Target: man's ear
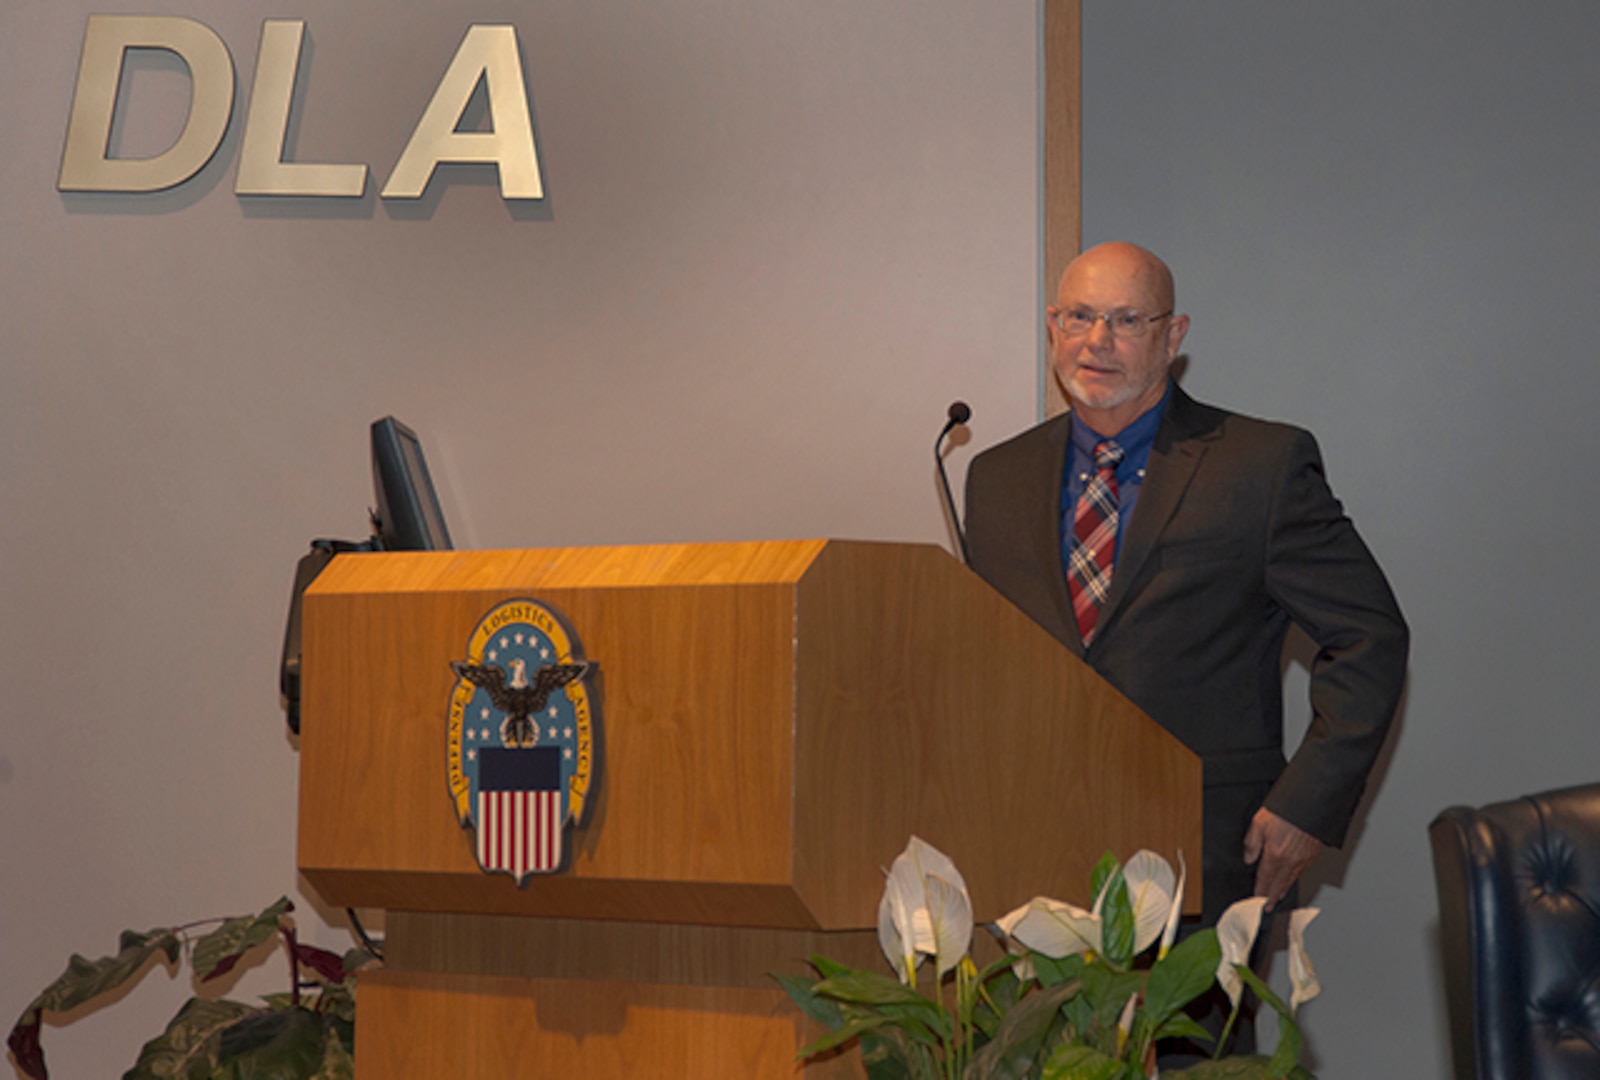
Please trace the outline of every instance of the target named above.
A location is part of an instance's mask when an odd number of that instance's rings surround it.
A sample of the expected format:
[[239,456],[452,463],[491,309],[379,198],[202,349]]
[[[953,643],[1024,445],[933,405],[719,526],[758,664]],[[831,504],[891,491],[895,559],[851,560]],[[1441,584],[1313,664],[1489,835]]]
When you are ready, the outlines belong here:
[[1190,320],[1187,314],[1173,315],[1168,321],[1166,347],[1169,361],[1176,358],[1189,328]]

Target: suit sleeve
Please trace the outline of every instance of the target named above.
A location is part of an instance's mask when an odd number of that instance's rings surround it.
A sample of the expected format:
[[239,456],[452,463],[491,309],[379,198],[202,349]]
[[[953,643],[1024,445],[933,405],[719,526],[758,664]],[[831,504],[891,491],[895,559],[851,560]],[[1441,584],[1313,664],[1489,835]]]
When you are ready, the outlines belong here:
[[1310,434],[1300,431],[1285,462],[1270,511],[1266,584],[1269,594],[1318,646],[1310,676],[1311,721],[1306,735],[1266,799],[1266,807],[1329,844],[1341,846],[1399,702],[1406,673],[1409,632],[1386,578],[1327,484],[1318,447]]

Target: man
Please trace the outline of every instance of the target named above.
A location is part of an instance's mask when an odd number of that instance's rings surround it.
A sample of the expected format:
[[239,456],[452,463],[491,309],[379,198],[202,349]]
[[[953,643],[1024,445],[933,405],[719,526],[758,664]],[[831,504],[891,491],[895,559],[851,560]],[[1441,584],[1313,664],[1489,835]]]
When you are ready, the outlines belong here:
[[[1190,322],[1175,311],[1172,276],[1158,257],[1132,244],[1110,243],[1087,251],[1069,265],[1047,317],[1053,368],[1072,410],[978,456],[968,472],[966,510],[971,566],[1202,758],[1204,770],[1204,924],[1211,925],[1230,902],[1254,894],[1278,903],[1325,846],[1341,844],[1400,697],[1409,634],[1384,576],[1326,484],[1318,449],[1308,432],[1197,404],[1169,376]],[[1319,647],[1311,672],[1312,721],[1302,745],[1284,762],[1280,652],[1289,623],[1298,624]]]

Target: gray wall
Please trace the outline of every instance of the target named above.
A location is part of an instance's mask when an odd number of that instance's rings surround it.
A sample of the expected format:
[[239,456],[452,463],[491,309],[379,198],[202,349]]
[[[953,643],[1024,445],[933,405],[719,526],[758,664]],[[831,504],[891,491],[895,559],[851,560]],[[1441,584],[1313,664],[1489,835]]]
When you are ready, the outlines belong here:
[[[600,4],[303,2],[296,6],[104,0],[7,0],[0,20],[0,686],[0,1021],[8,1024],[72,954],[114,951],[118,931],[256,909],[297,888],[294,866],[296,763],[278,704],[275,669],[292,566],[313,536],[363,537],[369,494],[367,423],[392,412],[422,432],[459,546],[494,547],[809,536],[944,540],[930,451],[949,400],[970,397],[981,438],[998,438],[1035,418],[1038,337],[1038,9],[1033,2],[980,11],[956,0],[806,3],[657,0]],[[295,150],[300,161],[367,162],[382,184],[469,23],[511,22],[519,31],[549,198],[541,207],[509,209],[484,169],[449,168],[419,204],[241,199],[231,193],[261,19],[305,18],[312,39]],[[86,16],[122,12],[195,16],[229,43],[241,84],[232,133],[197,179],[165,195],[62,197],[54,188]],[[157,970],[122,1003],[43,1035],[56,1077],[119,1076],[188,990]],[[183,122],[188,80],[172,63],[138,69],[120,147],[128,155],[155,153]],[[300,899],[305,933],[341,948],[340,916]],[[278,957],[231,991],[243,998],[282,987]]]
[[[1600,141],[1598,137],[1600,9],[1587,3],[1280,3],[1221,0],[1198,4],[1088,0],[1085,15],[1085,243],[1127,236],[1166,254],[1178,277],[1180,307],[1194,315],[1185,385],[1201,398],[1307,426],[1319,435],[1335,488],[1386,568],[1415,632],[1409,690],[1392,756],[1378,778],[1352,858],[1322,869],[1311,946],[1326,992],[1303,1015],[1324,1078],[1447,1076],[1448,1063],[1436,953],[1436,913],[1425,827],[1439,809],[1600,779],[1600,737],[1594,733],[1600,591],[1593,568],[1597,441],[1592,421],[1600,400],[1591,315],[1600,278]],[[1291,703],[1303,729],[1304,695]]]

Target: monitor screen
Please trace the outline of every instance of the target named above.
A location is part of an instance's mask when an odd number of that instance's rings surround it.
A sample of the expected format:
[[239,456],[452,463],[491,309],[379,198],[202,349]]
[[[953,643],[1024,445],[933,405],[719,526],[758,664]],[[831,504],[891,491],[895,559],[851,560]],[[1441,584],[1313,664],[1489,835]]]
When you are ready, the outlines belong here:
[[420,442],[412,430],[391,416],[374,422],[371,429],[372,460],[377,508],[373,516],[375,546],[378,550],[399,551],[447,550],[453,547],[436,492],[430,477]]

